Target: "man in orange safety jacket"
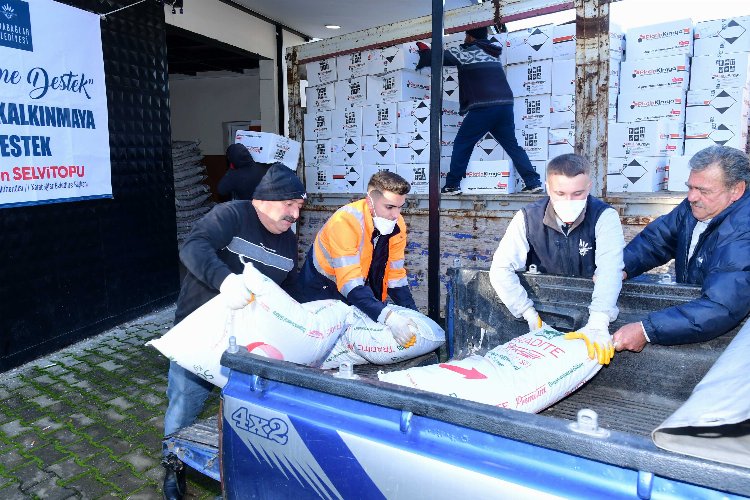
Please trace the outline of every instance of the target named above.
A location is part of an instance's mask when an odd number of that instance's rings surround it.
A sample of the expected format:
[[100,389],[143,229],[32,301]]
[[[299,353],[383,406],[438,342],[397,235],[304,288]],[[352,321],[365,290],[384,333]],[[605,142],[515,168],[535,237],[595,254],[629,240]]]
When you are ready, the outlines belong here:
[[395,173],[384,170],[373,175],[368,183],[366,197],[346,205],[337,210],[319,231],[307,255],[301,270],[298,283],[302,301],[337,299],[357,307],[375,321],[387,325],[400,345],[405,345],[413,335],[409,328],[415,328],[413,322],[385,303],[388,295],[396,305],[416,310],[416,305],[409,288],[404,260],[407,236],[404,219],[400,214],[411,186],[405,179]]

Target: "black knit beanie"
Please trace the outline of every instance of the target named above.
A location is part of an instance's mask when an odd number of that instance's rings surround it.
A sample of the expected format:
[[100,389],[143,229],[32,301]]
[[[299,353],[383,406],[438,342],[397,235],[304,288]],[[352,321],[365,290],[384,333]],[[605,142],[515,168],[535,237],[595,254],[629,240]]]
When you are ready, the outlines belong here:
[[227,148],[226,155],[228,161],[231,167],[237,169],[249,167],[252,167],[255,163],[247,147],[242,144],[234,143]]
[[467,30],[466,33],[476,39],[487,39],[488,37],[488,27],[484,26],[486,27],[474,28],[476,29]]
[[274,163],[265,174],[258,185],[253,195],[253,199],[260,200],[274,201],[303,199],[307,198],[304,186],[300,180],[290,168],[281,163]]

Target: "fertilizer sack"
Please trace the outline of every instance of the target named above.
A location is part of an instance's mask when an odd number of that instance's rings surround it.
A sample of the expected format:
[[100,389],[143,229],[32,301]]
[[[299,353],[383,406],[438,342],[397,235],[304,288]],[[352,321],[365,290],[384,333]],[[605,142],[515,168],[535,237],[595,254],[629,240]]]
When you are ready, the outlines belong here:
[[291,297],[275,283],[251,265],[247,265],[243,274],[247,288],[254,293],[254,300],[242,309],[232,310],[226,306],[224,298],[220,296],[215,297],[189,315],[160,338],[147,343],[184,368],[220,387],[226,384],[229,370],[220,365],[220,358],[229,345],[229,336],[234,336],[238,346],[254,354],[311,366],[319,366],[349,324],[347,318],[351,313],[351,307],[338,300],[323,300],[300,304]]
[[382,324],[374,321],[356,307],[352,306],[352,313],[349,317],[350,322],[346,329],[322,364],[321,369],[338,368],[342,362],[348,362],[354,365],[358,365],[370,363],[380,365],[394,363],[419,356],[439,348],[445,341],[445,334],[441,327],[431,319],[417,311],[393,305],[392,306],[398,313],[412,320],[416,325],[414,345],[404,348],[395,341],[389,328]]
[[594,359],[589,359],[585,341],[580,339],[564,340],[564,333],[546,327],[515,338],[493,349],[483,356],[475,355],[462,359],[439,364],[386,373],[379,373],[379,379],[386,382],[501,407],[532,413],[540,412],[574,391],[593,377],[602,366]]

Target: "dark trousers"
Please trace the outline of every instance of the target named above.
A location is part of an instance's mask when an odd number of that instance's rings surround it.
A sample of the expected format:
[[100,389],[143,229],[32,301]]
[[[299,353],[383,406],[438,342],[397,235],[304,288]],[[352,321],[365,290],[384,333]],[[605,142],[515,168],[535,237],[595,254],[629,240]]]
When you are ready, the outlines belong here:
[[508,104],[474,109],[467,113],[455,138],[450,166],[450,171],[447,176],[445,187],[458,187],[461,180],[465,175],[472,151],[478,141],[489,131],[492,135],[503,148],[508,156],[513,162],[515,169],[528,187],[535,187],[541,185],[540,177],[531,164],[527,154],[517,141],[514,130],[513,104]]

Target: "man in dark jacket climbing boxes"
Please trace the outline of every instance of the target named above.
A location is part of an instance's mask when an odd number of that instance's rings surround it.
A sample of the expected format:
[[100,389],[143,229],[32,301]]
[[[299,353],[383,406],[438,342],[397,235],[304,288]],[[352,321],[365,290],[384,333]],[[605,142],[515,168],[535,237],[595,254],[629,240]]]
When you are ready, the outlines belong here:
[[669,213],[654,220],[626,246],[624,251],[625,277],[632,278],[674,259],[677,282],[699,285],[703,288],[700,297],[684,304],[652,312],[641,321],[624,325],[613,336],[615,349],[640,352],[648,343],[671,345],[707,341],[726,333],[738,325],[750,311],[750,195],[747,187],[750,177],[750,161],[743,151],[724,146],[713,146],[697,152],[689,162],[691,171],[687,182],[688,190],[687,198]]
[[[515,134],[513,103],[514,96],[508,82],[500,60],[502,47],[488,41],[488,27],[483,27],[466,31],[465,44],[444,51],[444,65],[457,67],[459,86],[459,113],[465,117],[455,138],[449,171],[445,185],[440,192],[444,195],[456,195],[461,193],[460,182],[465,175],[472,151],[478,141],[489,132],[504,149],[525,184],[523,193],[542,193],[541,177],[534,169],[525,150],[518,144]],[[421,57],[416,69],[430,66],[431,50],[426,44],[418,43]]]

